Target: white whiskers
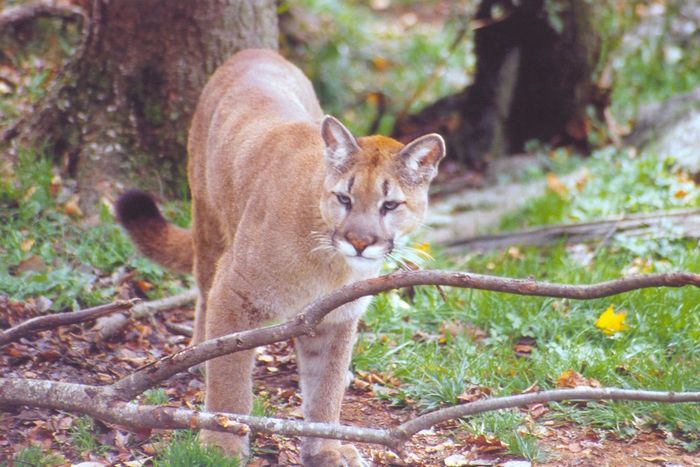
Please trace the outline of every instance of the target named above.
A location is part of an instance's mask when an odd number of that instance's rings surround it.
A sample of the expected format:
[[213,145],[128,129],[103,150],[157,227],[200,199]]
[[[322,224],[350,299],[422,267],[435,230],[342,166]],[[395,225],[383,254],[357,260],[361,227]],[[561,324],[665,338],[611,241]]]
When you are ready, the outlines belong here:
[[338,253],[334,246],[333,246],[331,237],[329,233],[327,232],[312,231],[309,235],[309,238],[317,244],[317,245],[309,251],[309,255],[319,252],[334,254]]

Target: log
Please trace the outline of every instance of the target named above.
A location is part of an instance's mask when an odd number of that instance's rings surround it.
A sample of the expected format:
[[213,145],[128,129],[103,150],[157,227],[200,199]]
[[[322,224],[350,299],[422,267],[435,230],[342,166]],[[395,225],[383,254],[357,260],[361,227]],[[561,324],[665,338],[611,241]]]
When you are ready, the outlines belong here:
[[487,235],[480,235],[455,240],[441,244],[448,252],[467,249],[471,250],[486,251],[506,248],[513,245],[526,246],[538,246],[554,244],[562,241],[569,244],[608,240],[612,235],[621,233],[634,236],[653,233],[655,229],[663,228],[665,224],[671,223],[684,238],[700,238],[700,209],[691,209],[676,211],[666,211],[618,216],[590,222],[582,222],[524,229],[519,231]]

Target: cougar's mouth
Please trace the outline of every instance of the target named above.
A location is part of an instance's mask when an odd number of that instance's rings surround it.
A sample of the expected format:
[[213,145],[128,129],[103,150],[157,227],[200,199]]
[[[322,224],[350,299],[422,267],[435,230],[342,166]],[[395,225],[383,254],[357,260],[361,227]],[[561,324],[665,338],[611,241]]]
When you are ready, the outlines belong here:
[[368,245],[359,243],[354,244],[334,232],[331,239],[333,247],[347,258],[367,262],[375,262],[383,260],[390,255],[393,249],[393,242],[391,239],[378,241]]

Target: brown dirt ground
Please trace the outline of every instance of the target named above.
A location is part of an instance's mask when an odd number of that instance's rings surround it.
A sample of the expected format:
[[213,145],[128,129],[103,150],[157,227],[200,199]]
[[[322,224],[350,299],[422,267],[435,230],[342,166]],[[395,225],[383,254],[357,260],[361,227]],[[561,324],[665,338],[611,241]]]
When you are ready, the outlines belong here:
[[[51,379],[96,384],[112,382],[141,365],[184,347],[187,339],[167,332],[163,321],[189,324],[192,310],[176,310],[158,315],[155,319],[132,322],[122,333],[110,341],[95,343],[90,327],[76,325],[39,333],[0,349],[0,366],[3,376]],[[89,460],[111,465],[137,460],[146,460],[158,452],[160,446],[151,433],[129,433],[121,427],[96,423],[96,437],[106,448],[103,454],[80,453],[71,441],[70,433],[77,416],[50,410],[23,407],[8,409],[0,414],[0,462],[7,462],[28,443],[37,444],[74,462]],[[628,441],[606,438],[589,428],[562,422],[537,421],[539,444],[547,453],[548,459],[543,466],[700,466],[700,453],[690,454],[666,443],[661,432],[645,432]],[[402,459],[379,446],[364,444],[357,446],[377,465],[443,466],[448,456],[459,454],[471,465],[499,465],[515,458],[506,454],[500,441],[468,436],[455,430],[450,423],[418,433],[406,447]],[[259,351],[256,371],[256,391],[265,393],[269,408],[277,416],[300,418],[298,381],[291,342],[274,344]],[[410,409],[390,407],[387,403],[372,397],[370,389],[358,378],[347,392],[342,415],[343,422],[354,425],[381,428],[393,427],[415,415]],[[299,465],[298,439],[257,433],[254,442],[252,466]],[[164,386],[174,406],[189,406],[202,400],[202,381],[189,374],[182,374],[170,380]],[[14,325],[36,314],[32,304],[0,300],[0,328]],[[530,414],[540,414],[547,409],[541,406],[530,409]]]

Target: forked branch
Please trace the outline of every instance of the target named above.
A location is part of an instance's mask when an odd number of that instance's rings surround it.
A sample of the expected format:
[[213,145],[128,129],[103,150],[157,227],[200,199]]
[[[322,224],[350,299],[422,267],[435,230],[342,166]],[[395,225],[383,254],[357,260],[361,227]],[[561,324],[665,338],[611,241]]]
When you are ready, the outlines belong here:
[[409,271],[396,273],[351,284],[313,302],[293,319],[279,325],[241,332],[206,341],[151,364],[108,386],[96,386],[37,380],[0,378],[0,406],[26,405],[56,409],[85,414],[133,428],[205,428],[213,430],[243,432],[249,429],[292,436],[310,436],[381,444],[397,450],[417,432],[448,420],[506,408],[524,407],[530,404],[569,400],[631,400],[675,403],[680,402],[700,402],[700,392],[667,392],[602,388],[579,388],[548,391],[481,400],[425,414],[389,430],[383,430],[223,413],[199,412],[168,407],[142,406],[129,401],[145,390],[188,368],[215,357],[312,333],[316,325],[331,311],[344,304],[362,297],[397,288],[421,285],[441,285],[518,294],[587,300],[604,297],[642,288],[695,286],[700,288],[700,275],[684,272],[636,276],[590,285],[573,285],[544,283],[529,279],[516,279],[448,271]]
[[652,287],[678,287],[693,285],[700,288],[700,275],[682,272],[634,276],[590,285],[574,285],[545,283],[530,279],[517,279],[461,272],[424,270],[399,272],[347,285],[313,302],[294,318],[282,324],[236,333],[209,340],[157,361],[114,384],[114,389],[127,401],[149,388],[178,373],[212,358],[285,340],[298,336],[312,333],[316,325],[330,312],[340,306],[364,296],[373,295],[392,289],[421,285],[438,285],[494,291],[522,295],[529,295],[587,300],[609,296],[633,290]]
[[89,321],[117,312],[126,310],[132,308],[139,300],[134,299],[130,300],[122,300],[112,303],[82,310],[39,316],[25,321],[18,325],[6,330],[0,330],[0,347],[33,333],[71,324],[75,324]]

